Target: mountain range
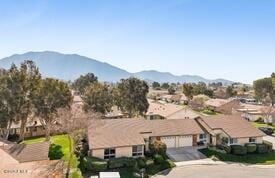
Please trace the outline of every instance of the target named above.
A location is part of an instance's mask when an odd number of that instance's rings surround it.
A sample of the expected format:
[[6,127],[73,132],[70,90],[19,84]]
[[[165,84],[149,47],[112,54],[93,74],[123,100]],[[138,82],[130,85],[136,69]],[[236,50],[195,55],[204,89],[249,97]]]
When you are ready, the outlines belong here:
[[76,54],[64,54],[56,52],[48,51],[43,52],[29,52],[22,54],[15,54],[9,57],[4,58],[0,60],[0,68],[4,68],[6,69],[10,67],[12,63],[18,65],[25,60],[30,60],[34,61],[39,68],[41,73],[45,77],[52,77],[64,80],[69,80],[73,81],[81,75],[91,72],[95,74],[101,81],[114,82],[121,80],[119,79],[127,78],[133,76],[144,80],[151,81],[175,83],[178,82],[182,83],[187,82],[192,82],[196,83],[201,81],[206,83],[213,82],[221,82],[226,85],[234,82],[224,79],[218,79],[212,80],[204,78],[200,76],[194,75],[182,75],[180,76],[174,75],[168,72],[161,72],[154,70],[148,70],[135,73],[131,73],[123,69],[121,69],[110,64],[103,62],[90,58]]

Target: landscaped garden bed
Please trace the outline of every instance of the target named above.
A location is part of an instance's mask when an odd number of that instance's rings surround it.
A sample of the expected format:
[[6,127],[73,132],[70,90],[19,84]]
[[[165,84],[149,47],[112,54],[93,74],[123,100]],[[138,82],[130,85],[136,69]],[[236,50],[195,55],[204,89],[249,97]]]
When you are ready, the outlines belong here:
[[272,146],[270,149],[270,145],[266,144],[246,144],[245,146],[237,145],[233,145],[230,147],[224,146],[223,148],[221,147],[211,147],[199,150],[202,153],[208,157],[217,160],[231,162],[235,162],[253,164],[275,164],[275,153],[272,149]]

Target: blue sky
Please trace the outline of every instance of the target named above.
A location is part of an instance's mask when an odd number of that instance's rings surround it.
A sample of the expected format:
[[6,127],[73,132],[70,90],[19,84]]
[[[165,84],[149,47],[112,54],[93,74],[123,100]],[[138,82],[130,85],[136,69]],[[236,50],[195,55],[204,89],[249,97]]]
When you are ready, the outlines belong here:
[[268,76],[275,71],[275,0],[126,0],[78,0],[50,0],[46,1],[28,0],[0,0],[0,59],[15,53],[23,53],[29,51],[40,51],[51,50],[66,53],[77,53],[109,63],[132,72],[151,69],[170,72],[174,74],[193,74],[212,79],[217,78],[224,78],[236,81],[251,83],[255,79]]

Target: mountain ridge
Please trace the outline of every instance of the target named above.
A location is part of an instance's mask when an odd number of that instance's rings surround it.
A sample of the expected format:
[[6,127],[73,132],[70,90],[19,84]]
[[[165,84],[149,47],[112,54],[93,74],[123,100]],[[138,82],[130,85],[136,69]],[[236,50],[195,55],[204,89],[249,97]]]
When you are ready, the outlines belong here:
[[120,68],[106,62],[102,62],[98,60],[77,54],[64,54],[59,52],[51,51],[47,51],[35,52],[31,51],[21,54],[14,54],[8,57],[0,59],[0,67],[5,69],[9,68],[12,63],[18,65],[25,60],[33,60],[39,68],[41,72],[44,77],[51,77],[58,78],[64,80],[73,80],[82,75],[86,73],[91,72],[98,76],[99,80],[104,81],[110,82],[114,82],[118,81],[123,78],[127,78],[133,76],[142,79],[151,81],[175,83],[179,82],[181,83],[188,82],[192,82],[196,83],[200,81],[207,83],[212,82],[221,82],[224,84],[230,84],[234,82],[221,78],[212,80],[196,75],[175,75],[169,72],[160,72],[156,70],[145,70],[138,72],[132,73]]

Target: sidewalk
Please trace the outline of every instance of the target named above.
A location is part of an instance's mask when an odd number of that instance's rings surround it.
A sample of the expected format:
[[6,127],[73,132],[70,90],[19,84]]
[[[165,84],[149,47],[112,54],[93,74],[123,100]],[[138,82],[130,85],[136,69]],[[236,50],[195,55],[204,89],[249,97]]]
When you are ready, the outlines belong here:
[[234,162],[230,162],[216,161],[211,160],[213,159],[207,158],[205,159],[203,159],[191,161],[175,162],[174,162],[177,167],[193,165],[233,165],[249,167],[260,168],[264,168],[271,169],[271,168],[275,169],[275,165],[268,165],[252,164],[238,163]]

